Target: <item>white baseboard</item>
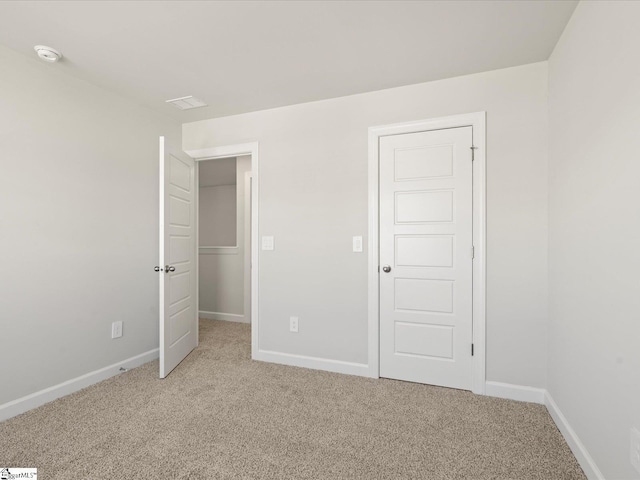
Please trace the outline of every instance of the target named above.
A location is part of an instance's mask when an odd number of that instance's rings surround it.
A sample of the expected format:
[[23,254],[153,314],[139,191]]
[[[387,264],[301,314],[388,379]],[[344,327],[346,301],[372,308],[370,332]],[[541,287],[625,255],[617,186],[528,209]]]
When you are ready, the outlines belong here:
[[[546,406],[551,416],[589,480],[606,480],[597,465],[548,392],[544,389],[497,382],[487,381],[485,394],[489,396],[541,404]],[[30,410],[119,374],[121,367],[131,369],[158,358],[159,350],[155,349],[31,394],[4,404],[0,406],[0,422]],[[369,366],[364,364],[262,350],[253,356],[254,360],[299,367],[367,377],[371,376]],[[201,318],[210,318],[203,314],[220,315],[214,312],[200,312]],[[243,315],[232,315],[236,318]]]
[[352,375],[370,377],[369,365],[365,364],[326,359],[317,357],[313,357],[262,350],[260,350],[252,357],[255,360],[312,369]]
[[244,323],[250,323],[243,314],[234,314],[215,312],[203,311],[199,311],[199,317],[206,319],[226,321]]
[[485,386],[485,395],[495,397],[540,404],[545,404],[545,389],[533,387],[490,381],[486,381]]
[[562,434],[585,474],[589,480],[605,480],[604,476],[598,468],[595,462],[575,432],[569,424],[565,416],[563,415],[558,406],[548,392],[545,392],[545,404],[551,416],[559,430]]
[[35,408],[80,390],[94,384],[121,373],[120,368],[123,367],[129,369],[137,367],[143,364],[158,358],[159,354],[159,350],[155,349],[122,361],[53,386],[4,404],[0,406],[0,422]]
[[486,395],[496,397],[541,404],[544,404],[557,427],[563,436],[577,460],[580,466],[589,480],[605,480],[605,478],[579,438],[546,389],[509,384],[498,382],[486,381]]

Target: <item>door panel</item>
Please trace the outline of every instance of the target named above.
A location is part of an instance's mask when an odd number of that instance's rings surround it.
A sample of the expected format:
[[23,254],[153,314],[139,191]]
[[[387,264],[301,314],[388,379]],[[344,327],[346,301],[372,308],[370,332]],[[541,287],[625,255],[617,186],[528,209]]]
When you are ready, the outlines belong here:
[[395,310],[409,310],[427,313],[453,313],[453,281],[447,280],[417,279],[396,278],[395,279]]
[[395,240],[396,244],[395,248],[396,262],[396,266],[415,267],[453,267],[454,239],[454,235],[396,235]]
[[392,267],[389,272],[380,271],[380,376],[464,389],[471,389],[472,290],[472,126],[380,137],[380,265]]
[[449,326],[444,326],[428,325],[396,322],[395,326],[396,346],[396,354],[410,354],[422,356],[444,358],[449,359],[453,359],[453,328]]
[[440,145],[434,146],[400,149],[396,149],[395,153],[394,170],[396,181],[453,176],[452,145]]
[[160,377],[164,379],[197,345],[198,312],[196,290],[196,242],[195,197],[196,193],[194,160],[179,152],[168,148],[162,136],[160,142],[160,265],[162,269],[160,279]]
[[453,191],[427,191],[423,192],[415,191],[410,192],[397,192],[395,200],[396,214],[396,223],[400,224],[405,223],[412,223],[449,222],[453,221]]

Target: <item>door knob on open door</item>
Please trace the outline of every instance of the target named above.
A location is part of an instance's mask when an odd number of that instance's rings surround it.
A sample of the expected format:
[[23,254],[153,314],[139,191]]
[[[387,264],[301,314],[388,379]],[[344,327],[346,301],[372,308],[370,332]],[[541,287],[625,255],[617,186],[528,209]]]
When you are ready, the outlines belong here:
[[157,266],[155,266],[154,269],[155,272],[160,272],[164,270],[161,267]]
[[384,267],[383,265],[383,270],[385,273],[389,273],[391,271],[391,267],[389,265],[385,265]]
[[165,268],[165,272],[173,272],[175,271],[175,267],[173,266],[166,265]]

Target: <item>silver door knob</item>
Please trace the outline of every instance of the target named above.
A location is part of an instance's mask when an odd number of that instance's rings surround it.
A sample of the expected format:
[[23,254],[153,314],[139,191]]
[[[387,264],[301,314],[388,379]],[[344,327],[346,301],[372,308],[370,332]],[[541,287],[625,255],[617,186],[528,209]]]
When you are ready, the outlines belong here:
[[175,271],[175,267],[173,266],[166,265],[165,267],[165,271],[168,272],[173,272]]
[[391,267],[389,265],[385,265],[384,267],[383,265],[383,270],[385,273],[389,273],[391,271]]
[[155,266],[154,269],[155,272],[160,272],[164,270],[161,267],[157,266]]

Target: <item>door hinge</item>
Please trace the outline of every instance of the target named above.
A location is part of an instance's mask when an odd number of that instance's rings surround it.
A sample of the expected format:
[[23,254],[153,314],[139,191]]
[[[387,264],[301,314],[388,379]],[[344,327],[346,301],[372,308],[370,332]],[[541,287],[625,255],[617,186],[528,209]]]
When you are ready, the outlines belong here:
[[476,247],[472,246],[471,251],[471,258],[474,259],[475,257],[475,248]]
[[470,148],[472,152],[472,161],[476,160],[475,159],[475,150],[479,147],[473,146],[470,147]]
[[474,356],[474,345],[472,342],[471,347],[471,355]]

